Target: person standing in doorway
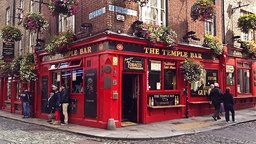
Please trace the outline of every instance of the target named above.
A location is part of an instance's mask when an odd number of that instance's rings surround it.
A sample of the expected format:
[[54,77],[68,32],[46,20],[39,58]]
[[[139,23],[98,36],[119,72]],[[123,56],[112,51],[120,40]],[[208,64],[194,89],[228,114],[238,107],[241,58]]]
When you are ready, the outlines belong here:
[[64,125],[68,124],[68,112],[69,100],[70,96],[69,91],[63,84],[60,88],[61,97],[62,113],[64,117],[64,121],[63,123]]
[[28,89],[24,90],[23,94],[21,94],[20,98],[21,98],[23,105],[23,118],[29,118],[30,116],[30,100],[31,102],[30,98],[30,94],[28,90],[26,90]]
[[52,124],[57,125],[61,124],[60,123],[60,113],[61,107],[60,101],[61,99],[59,90],[58,92],[58,87],[54,85],[52,85],[52,88],[54,92],[54,108],[55,118],[55,122]]
[[219,87],[219,84],[218,83],[214,83],[214,88],[211,90],[210,95],[211,100],[213,105],[215,109],[215,111],[212,117],[214,117],[212,118],[216,121],[219,119],[221,119],[219,115],[220,109],[220,104],[222,101],[222,95],[221,91]]
[[230,88],[226,88],[226,90],[224,94],[223,101],[224,101],[225,117],[226,122],[229,122],[229,113],[230,111],[232,115],[232,119],[233,123],[235,120],[235,116],[234,107],[233,109],[234,103],[233,94],[230,93]]

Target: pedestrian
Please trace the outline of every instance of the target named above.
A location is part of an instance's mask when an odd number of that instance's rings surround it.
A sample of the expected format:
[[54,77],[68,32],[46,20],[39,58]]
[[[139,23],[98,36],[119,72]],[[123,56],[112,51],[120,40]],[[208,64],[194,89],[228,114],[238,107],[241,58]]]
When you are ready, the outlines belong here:
[[224,94],[223,98],[225,111],[225,118],[226,122],[229,122],[229,112],[231,112],[232,116],[232,120],[234,123],[235,119],[235,113],[233,105],[234,107],[234,103],[233,94],[230,93],[230,89],[231,88],[227,87]]
[[23,105],[23,118],[29,118],[30,116],[30,109],[31,97],[29,92],[26,88],[23,93],[22,93],[20,97],[22,101]]
[[219,115],[220,109],[220,104],[222,101],[222,95],[221,91],[219,87],[219,84],[218,83],[214,83],[214,88],[211,90],[210,95],[211,100],[213,105],[215,109],[215,111],[212,117],[214,117],[212,118],[216,121],[219,119],[221,119]]
[[211,100],[210,95],[211,90],[214,88],[214,84],[211,84],[210,87],[207,92],[207,96],[209,100]]
[[64,117],[64,121],[63,123],[64,125],[68,124],[68,109],[70,96],[69,91],[63,84],[60,88],[61,97],[62,113]]
[[47,109],[48,113],[49,113],[47,122],[52,123],[53,123],[55,115],[54,114],[54,105],[56,101],[54,99],[54,92],[53,89],[50,93],[47,103]]
[[60,99],[61,99],[60,97],[60,93],[57,86],[53,85],[52,86],[54,93],[54,110],[55,118],[55,122],[52,123],[55,125],[59,125],[60,123],[60,112],[61,108]]

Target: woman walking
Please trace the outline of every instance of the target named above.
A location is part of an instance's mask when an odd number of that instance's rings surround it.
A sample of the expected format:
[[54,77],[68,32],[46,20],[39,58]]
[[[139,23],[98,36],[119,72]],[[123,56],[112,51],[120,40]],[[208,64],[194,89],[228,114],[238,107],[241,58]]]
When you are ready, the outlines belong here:
[[230,93],[230,88],[226,88],[226,90],[224,94],[223,100],[224,102],[225,116],[226,122],[229,122],[229,112],[231,112],[232,116],[232,120],[234,123],[235,119],[235,114],[233,106],[234,106],[233,94]]

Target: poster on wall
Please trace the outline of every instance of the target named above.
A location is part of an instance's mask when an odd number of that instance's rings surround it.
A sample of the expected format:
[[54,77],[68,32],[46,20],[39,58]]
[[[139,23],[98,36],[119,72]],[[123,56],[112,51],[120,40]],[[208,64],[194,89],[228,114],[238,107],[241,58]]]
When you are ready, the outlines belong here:
[[86,70],[85,73],[85,103],[84,109],[85,107],[84,113],[85,117],[92,118],[96,118],[97,116],[97,70]]
[[2,54],[4,58],[14,58],[14,54],[15,42],[11,41],[5,42],[7,41],[3,42],[3,49]]

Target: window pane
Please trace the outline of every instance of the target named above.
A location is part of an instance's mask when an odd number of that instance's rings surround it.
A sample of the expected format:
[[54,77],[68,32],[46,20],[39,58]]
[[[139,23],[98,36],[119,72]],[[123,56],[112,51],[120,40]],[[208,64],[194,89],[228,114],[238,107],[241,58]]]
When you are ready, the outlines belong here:
[[171,90],[176,89],[176,67],[175,63],[169,62],[165,62],[164,65],[164,89],[167,90]]
[[53,72],[52,75],[52,84],[57,86],[58,88],[60,85],[60,72]]
[[250,74],[249,70],[244,70],[244,79],[245,83],[244,81],[245,87],[244,93],[245,92],[246,93],[250,93]]
[[149,61],[149,66],[148,81],[148,89],[151,90],[157,90],[161,89],[161,85],[160,81],[161,77],[161,62],[159,61]]
[[72,73],[72,93],[82,93],[83,91],[83,70],[81,69],[76,69],[78,70],[73,70]]
[[61,84],[63,85],[68,89],[70,89],[71,73],[70,71],[63,71],[61,74]]
[[244,86],[243,85],[243,73],[242,69],[238,69],[238,78],[237,91],[239,93],[243,93]]

